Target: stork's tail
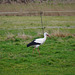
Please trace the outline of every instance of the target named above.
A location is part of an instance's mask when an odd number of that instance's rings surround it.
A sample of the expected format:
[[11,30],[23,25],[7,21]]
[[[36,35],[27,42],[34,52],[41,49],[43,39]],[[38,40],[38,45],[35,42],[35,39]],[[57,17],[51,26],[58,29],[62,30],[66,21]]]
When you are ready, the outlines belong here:
[[27,47],[31,46],[31,43],[30,43],[26,45],[28,46]]

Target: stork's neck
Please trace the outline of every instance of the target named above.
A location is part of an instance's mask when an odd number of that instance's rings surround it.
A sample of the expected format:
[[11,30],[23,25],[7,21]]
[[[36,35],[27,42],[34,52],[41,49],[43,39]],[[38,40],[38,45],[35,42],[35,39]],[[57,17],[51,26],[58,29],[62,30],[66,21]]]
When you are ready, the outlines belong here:
[[45,41],[47,37],[45,33],[44,36]]

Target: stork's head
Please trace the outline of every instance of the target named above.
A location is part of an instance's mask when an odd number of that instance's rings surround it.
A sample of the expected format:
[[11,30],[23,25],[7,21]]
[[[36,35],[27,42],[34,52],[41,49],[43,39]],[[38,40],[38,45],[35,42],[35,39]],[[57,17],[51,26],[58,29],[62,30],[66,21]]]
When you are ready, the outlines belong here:
[[50,37],[48,33],[46,32],[45,31],[44,36],[46,36]]

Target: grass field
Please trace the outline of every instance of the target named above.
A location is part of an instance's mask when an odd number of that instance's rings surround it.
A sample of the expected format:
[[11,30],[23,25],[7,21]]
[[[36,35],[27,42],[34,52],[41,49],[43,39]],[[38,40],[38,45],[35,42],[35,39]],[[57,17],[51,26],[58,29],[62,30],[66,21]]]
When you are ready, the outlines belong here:
[[29,12],[34,11],[74,11],[75,9],[75,3],[69,4],[68,3],[66,4],[58,3],[60,4],[51,4],[51,5],[48,3],[40,3],[42,4],[36,3],[22,4],[15,3],[13,4],[0,4],[0,12],[18,12],[16,11],[20,12],[31,11]]
[[[46,42],[42,45],[39,47],[40,51],[40,57],[37,49],[35,50],[34,54],[32,54],[33,48],[31,47],[27,48],[26,45],[31,41],[36,38],[43,37],[41,36],[43,35],[38,33],[42,33],[42,29],[38,28],[34,29],[24,29],[27,27],[36,27],[41,26],[40,17],[34,16],[29,17],[13,16],[0,16],[0,74],[3,75],[36,75],[75,75],[75,28],[63,29],[64,28],[57,29],[59,28],[50,29],[52,28],[45,28],[45,32],[46,30],[51,36],[51,38],[47,38]],[[52,17],[53,16],[47,17],[49,16],[43,16],[43,24],[45,27],[48,26],[64,26],[68,27],[75,26],[75,17],[71,16],[62,16],[56,17],[58,16]]]
[[75,16],[75,10],[74,12],[75,8],[75,2],[73,3],[65,3],[67,4],[63,3],[65,4],[61,3],[56,3],[56,2],[53,4],[47,3],[43,2],[45,3],[27,3],[29,4],[18,3],[6,4],[8,3],[4,4],[0,4],[0,15],[2,16],[6,15],[5,16],[9,15],[7,16],[15,16],[13,15],[18,16],[31,16],[36,15],[37,16],[38,15],[39,17],[39,12],[41,12],[41,11],[45,13],[42,15],[47,16]]

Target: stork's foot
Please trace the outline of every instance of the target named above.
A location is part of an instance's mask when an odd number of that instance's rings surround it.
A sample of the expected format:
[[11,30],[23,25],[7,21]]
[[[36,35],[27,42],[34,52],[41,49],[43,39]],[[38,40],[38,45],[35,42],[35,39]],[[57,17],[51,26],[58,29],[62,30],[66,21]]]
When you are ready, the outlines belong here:
[[33,47],[33,53],[31,54],[34,54],[35,47],[34,49]]
[[39,54],[40,56],[39,47],[38,49]]

